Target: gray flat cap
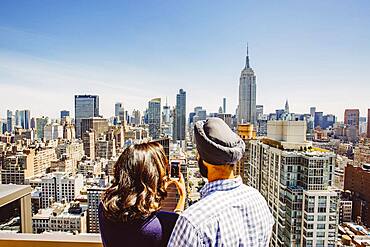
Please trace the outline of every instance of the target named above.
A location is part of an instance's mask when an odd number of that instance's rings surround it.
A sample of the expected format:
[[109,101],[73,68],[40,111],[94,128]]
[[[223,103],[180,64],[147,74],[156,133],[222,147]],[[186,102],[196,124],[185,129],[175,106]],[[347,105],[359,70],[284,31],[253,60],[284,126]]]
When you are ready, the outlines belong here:
[[228,126],[222,119],[218,118],[209,118],[204,121],[199,121],[195,123],[194,134],[198,152],[201,158],[208,163],[215,165],[234,164],[241,159],[245,150],[245,144],[243,140],[235,133]]

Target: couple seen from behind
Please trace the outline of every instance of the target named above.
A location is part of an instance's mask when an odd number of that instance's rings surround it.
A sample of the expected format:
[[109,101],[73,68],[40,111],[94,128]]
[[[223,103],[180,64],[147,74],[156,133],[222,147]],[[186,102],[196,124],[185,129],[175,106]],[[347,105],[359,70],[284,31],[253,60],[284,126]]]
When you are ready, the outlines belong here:
[[[195,123],[194,132],[196,146],[198,153],[197,158],[200,172],[208,181],[200,191],[201,196],[200,200],[184,210],[186,191],[184,178],[181,173],[178,180],[169,176],[168,162],[162,146],[155,142],[132,145],[125,149],[114,166],[114,177],[111,185],[103,194],[99,209],[99,221],[102,240],[104,247],[138,246],[231,246],[259,246],[267,247],[271,236],[274,219],[263,196],[256,190],[243,184],[242,179],[234,174],[233,169],[243,156],[245,149],[245,142],[230,129],[228,125],[220,118],[211,118]],[[161,210],[161,204],[167,194],[166,189],[170,183],[175,184],[178,190],[179,198],[174,212],[166,212]]]

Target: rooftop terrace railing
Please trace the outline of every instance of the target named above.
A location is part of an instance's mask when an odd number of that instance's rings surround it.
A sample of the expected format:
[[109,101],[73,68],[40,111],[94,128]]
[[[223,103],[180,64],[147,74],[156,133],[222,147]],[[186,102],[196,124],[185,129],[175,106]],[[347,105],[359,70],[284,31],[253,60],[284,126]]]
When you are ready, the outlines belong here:
[[28,234],[18,233],[4,232],[0,232],[0,246],[9,247],[103,247],[101,239],[99,234],[89,234],[71,235],[55,233],[41,234]]

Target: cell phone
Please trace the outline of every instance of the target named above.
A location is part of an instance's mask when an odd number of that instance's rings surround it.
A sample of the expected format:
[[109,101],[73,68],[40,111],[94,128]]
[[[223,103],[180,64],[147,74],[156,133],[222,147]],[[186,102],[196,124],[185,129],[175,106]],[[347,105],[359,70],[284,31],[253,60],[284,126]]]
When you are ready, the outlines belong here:
[[179,178],[180,169],[179,168],[179,162],[171,162],[170,167],[170,177],[173,178]]

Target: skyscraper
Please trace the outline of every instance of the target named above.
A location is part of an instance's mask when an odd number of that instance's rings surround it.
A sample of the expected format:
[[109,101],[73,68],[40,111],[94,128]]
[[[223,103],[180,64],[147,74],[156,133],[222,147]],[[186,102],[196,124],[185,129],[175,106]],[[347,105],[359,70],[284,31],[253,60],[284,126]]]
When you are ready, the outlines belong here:
[[118,117],[120,112],[121,108],[124,108],[121,106],[123,106],[121,102],[117,102],[115,105],[115,117]]
[[170,106],[168,106],[167,99],[166,100],[166,104],[167,105],[163,106],[163,120],[164,124],[168,124],[170,123],[171,111]]
[[246,63],[244,68],[241,73],[240,79],[239,90],[239,95],[238,118],[238,123],[250,123],[254,125],[256,124],[256,77],[254,72],[249,63],[249,58],[248,47],[247,45],[247,50]]
[[20,111],[16,110],[15,113],[15,126],[18,126],[16,127],[20,126]]
[[22,110],[20,111],[16,111],[17,115],[18,115],[18,119],[19,123],[17,124],[20,126],[24,129],[29,129],[30,127],[30,119],[31,121],[30,114],[30,110]]
[[149,134],[153,139],[157,139],[160,137],[161,117],[161,99],[159,98],[155,98],[151,100],[150,100],[148,104],[148,110],[147,115],[148,113]]
[[44,129],[45,127],[48,123],[48,117],[43,116],[40,118],[36,118],[36,124],[37,138],[40,139],[44,138]]
[[286,100],[285,107],[285,113],[290,113],[288,100]]
[[319,126],[322,127],[323,125],[323,112],[315,112],[314,115],[314,126],[315,128]]
[[7,121],[6,119],[7,127],[7,131],[8,133],[12,133],[14,126],[14,119],[12,111],[8,110],[7,111]]
[[180,89],[179,92],[176,97],[176,120],[175,118],[176,124],[176,135],[174,139],[177,140],[185,140],[185,136],[186,120],[186,92],[182,89]]
[[226,113],[226,98],[223,98],[223,113]]
[[81,138],[81,119],[87,118],[98,117],[99,115],[99,96],[95,95],[75,95],[75,118],[76,132],[76,136],[77,138]]

